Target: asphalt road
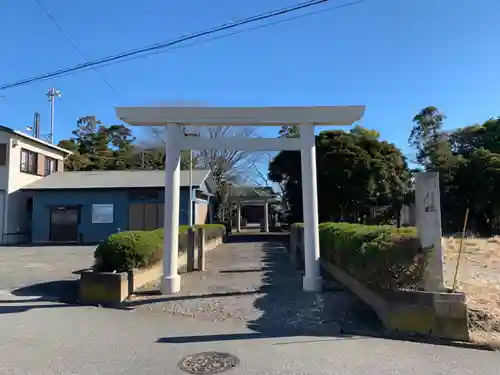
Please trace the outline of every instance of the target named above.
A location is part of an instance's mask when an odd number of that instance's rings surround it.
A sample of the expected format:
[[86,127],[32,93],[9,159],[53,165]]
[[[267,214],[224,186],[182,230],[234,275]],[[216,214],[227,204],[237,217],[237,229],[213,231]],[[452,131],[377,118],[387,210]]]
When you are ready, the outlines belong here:
[[182,357],[189,354],[208,351],[219,351],[231,353],[240,359],[240,364],[227,374],[285,374],[330,375],[334,374],[365,375],[383,374],[434,375],[496,375],[500,366],[500,353],[360,337],[264,337],[240,325],[224,322],[217,323],[139,310],[127,311],[88,307],[76,307],[45,302],[35,302],[8,295],[0,296],[0,364],[0,374],[19,375],[34,374],[38,375],[73,374],[135,374],[162,375],[184,374],[177,366]]
[[234,321],[213,321],[168,313],[155,309],[120,310],[52,303],[33,296],[45,294],[32,285],[50,285],[54,281],[59,284],[72,280],[71,271],[88,266],[92,259],[93,247],[65,247],[15,248],[0,248],[0,374],[18,375],[119,374],[185,374],[178,367],[178,363],[184,356],[198,352],[215,351],[227,352],[240,358],[239,365],[226,373],[247,375],[258,374],[330,375],[335,374],[363,375],[394,374],[423,375],[497,375],[500,368],[500,353],[354,336],[343,336],[330,332],[326,335],[280,335],[278,331],[267,330],[256,332]]
[[67,287],[70,283],[66,282],[78,278],[71,273],[76,270],[88,267],[93,264],[93,252],[96,246],[44,246],[12,247],[0,247],[0,289],[3,293],[12,291],[20,295],[32,295],[36,296],[62,293],[58,289]]

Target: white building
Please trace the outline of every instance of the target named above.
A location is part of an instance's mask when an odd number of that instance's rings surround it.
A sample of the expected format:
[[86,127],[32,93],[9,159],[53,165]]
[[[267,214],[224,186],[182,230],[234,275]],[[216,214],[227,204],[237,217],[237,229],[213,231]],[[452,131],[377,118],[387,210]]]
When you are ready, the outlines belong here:
[[31,201],[26,193],[18,190],[54,172],[63,170],[64,160],[71,152],[57,146],[15,130],[0,125],[0,244],[14,244],[29,241]]

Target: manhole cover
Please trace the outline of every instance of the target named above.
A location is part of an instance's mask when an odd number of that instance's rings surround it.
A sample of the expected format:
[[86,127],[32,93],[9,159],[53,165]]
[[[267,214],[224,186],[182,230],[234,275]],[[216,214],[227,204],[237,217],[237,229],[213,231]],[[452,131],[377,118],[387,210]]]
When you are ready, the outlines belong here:
[[224,372],[233,368],[239,364],[238,358],[230,354],[217,352],[204,352],[186,356],[179,363],[179,368],[184,371],[191,374],[216,374]]

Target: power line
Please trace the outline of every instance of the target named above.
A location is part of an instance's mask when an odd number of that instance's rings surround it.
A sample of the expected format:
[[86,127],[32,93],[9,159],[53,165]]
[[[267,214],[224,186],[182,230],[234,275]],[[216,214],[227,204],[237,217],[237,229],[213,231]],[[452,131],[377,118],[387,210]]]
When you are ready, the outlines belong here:
[[[316,0],[314,1],[309,1],[290,7],[254,16],[207,30],[187,35],[171,41],[160,43],[96,60],[91,61],[68,68],[47,73],[0,86],[0,90],[17,87],[38,81],[65,75],[83,70],[92,69],[96,66],[102,67],[107,66],[128,60],[132,58],[144,57],[143,54],[150,52],[147,56],[159,53],[160,50],[186,47],[186,45],[177,46],[187,41],[194,40],[209,35],[237,27],[304,9],[331,1],[329,0]],[[339,5],[325,10],[331,10],[350,6],[362,3],[368,0],[359,0]],[[292,18],[254,28],[255,29],[265,27],[322,12],[314,12],[312,13]],[[238,34],[238,32],[216,38],[209,39],[213,40]],[[242,31],[251,31],[247,29]]]
[[[44,6],[40,0],[34,0],[40,7],[44,13],[47,18],[52,22],[59,31],[68,41],[71,45],[83,58],[87,62],[88,60],[86,56],[73,40],[70,35],[66,34],[61,26],[48,10]],[[120,95],[116,89],[111,85],[109,81],[105,79],[101,73],[94,67],[92,68],[97,75],[110,89],[115,95],[119,97]]]
[[[199,40],[195,40],[190,43],[186,43],[151,52],[136,56],[133,56],[119,60],[99,65],[100,69],[101,68],[130,61],[169,52],[175,50],[189,47],[225,38],[244,33],[261,29],[304,18],[338,9],[356,5],[356,4],[365,2],[367,0],[357,0],[359,1],[354,1],[335,6],[331,6],[320,10],[306,13],[280,20],[235,31],[214,37]],[[69,72],[67,73],[61,73],[58,77],[74,74],[76,72]],[[94,68],[91,67],[89,68],[83,68],[78,72],[84,72]]]
[[[175,50],[193,46],[229,37],[251,31],[262,29],[273,26],[323,13],[325,13],[334,10],[351,6],[368,1],[366,0],[359,0],[335,6],[331,6],[320,10],[306,13],[280,20],[235,31],[221,35],[209,38],[199,40],[195,40],[190,43],[186,43],[166,48],[162,50],[154,51],[137,56],[133,56],[116,61],[107,63],[100,65],[101,68],[138,59],[152,56],[168,52]],[[63,76],[73,74],[73,72],[60,74]],[[83,68],[82,71],[88,70],[90,68]]]

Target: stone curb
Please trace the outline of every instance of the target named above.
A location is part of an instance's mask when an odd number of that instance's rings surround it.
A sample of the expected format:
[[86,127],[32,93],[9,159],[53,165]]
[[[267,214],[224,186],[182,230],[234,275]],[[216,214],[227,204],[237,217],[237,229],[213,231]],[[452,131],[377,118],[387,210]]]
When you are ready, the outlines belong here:
[[461,348],[472,349],[487,351],[499,351],[500,349],[493,345],[462,341],[450,340],[429,336],[393,331],[377,332],[354,330],[342,329],[340,333],[355,336],[376,338],[399,341],[405,341],[426,344]]

